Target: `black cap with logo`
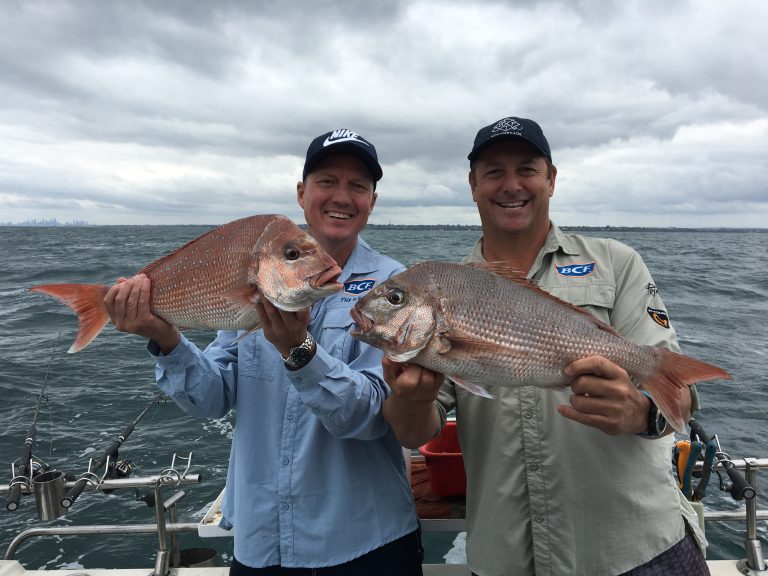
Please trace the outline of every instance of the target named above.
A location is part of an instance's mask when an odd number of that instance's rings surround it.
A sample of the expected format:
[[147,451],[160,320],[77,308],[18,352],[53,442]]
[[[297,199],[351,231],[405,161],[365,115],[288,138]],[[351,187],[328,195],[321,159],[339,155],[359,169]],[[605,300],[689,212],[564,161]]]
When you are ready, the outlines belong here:
[[473,148],[467,158],[473,163],[478,154],[487,146],[499,141],[513,139],[524,141],[532,145],[552,162],[552,158],[550,148],[541,128],[535,121],[517,117],[507,117],[479,130],[474,141]]
[[369,169],[375,182],[381,179],[383,174],[374,145],[352,130],[346,129],[338,129],[317,137],[309,145],[306,156],[302,179],[306,179],[306,177],[317,163],[330,155],[339,154],[348,154],[356,157]]

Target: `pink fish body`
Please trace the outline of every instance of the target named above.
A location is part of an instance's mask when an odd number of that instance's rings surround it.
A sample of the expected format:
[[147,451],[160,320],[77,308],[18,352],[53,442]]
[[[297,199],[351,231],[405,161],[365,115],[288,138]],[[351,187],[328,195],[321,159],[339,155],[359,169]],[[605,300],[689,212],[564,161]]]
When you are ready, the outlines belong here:
[[[256,330],[259,325],[256,309],[258,290],[279,309],[294,311],[309,307],[313,302],[342,288],[337,280],[342,270],[317,242],[287,218],[279,215],[257,215],[236,220],[208,232],[145,267],[140,273],[146,274],[151,281],[150,307],[153,313],[180,328]],[[110,320],[103,302],[109,286],[93,284],[49,284],[33,286],[30,290],[53,296],[78,313],[79,328],[77,339],[68,352],[77,352],[89,344]]]
[[622,367],[649,392],[662,412],[677,430],[685,430],[679,390],[692,383],[717,378],[730,379],[730,375],[718,367],[662,348],[636,345],[590,314],[545,292],[504,264],[464,264],[430,261],[417,264],[381,284],[358,301],[351,314],[359,327],[352,336],[380,348],[391,359],[418,364],[447,375],[458,384],[485,396],[484,386],[537,386],[546,388],[565,387],[573,381],[562,370],[574,360],[595,355],[602,356]]

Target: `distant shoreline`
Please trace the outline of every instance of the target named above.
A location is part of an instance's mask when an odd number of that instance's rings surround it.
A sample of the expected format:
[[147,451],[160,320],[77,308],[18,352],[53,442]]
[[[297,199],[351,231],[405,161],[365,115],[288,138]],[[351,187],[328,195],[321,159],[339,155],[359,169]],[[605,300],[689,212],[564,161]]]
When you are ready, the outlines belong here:
[[[560,228],[565,231],[604,232],[745,232],[768,232],[768,228],[701,227],[660,227],[606,226],[577,226],[561,225]],[[168,226],[189,227],[215,227],[215,224],[110,224],[104,225],[90,224],[85,222],[67,223],[49,222],[0,223],[0,227],[58,228],[97,227],[115,227],[119,226],[150,227]],[[482,231],[481,226],[477,225],[440,224],[428,225],[396,224],[368,224],[365,230],[437,230],[460,231]],[[306,224],[300,224],[300,227],[305,228]]]

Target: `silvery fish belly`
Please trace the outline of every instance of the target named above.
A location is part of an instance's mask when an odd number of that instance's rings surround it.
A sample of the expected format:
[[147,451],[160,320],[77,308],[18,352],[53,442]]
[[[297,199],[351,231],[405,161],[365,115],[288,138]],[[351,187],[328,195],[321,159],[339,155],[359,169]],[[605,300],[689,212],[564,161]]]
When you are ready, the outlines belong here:
[[548,294],[502,263],[464,265],[455,263],[431,261],[418,264],[384,282],[358,301],[352,314],[359,327],[354,336],[382,349],[393,360],[418,364],[447,375],[458,384],[475,393],[488,396],[484,386],[521,386],[558,387],[567,386],[571,380],[562,370],[574,360],[595,355],[603,356],[622,367],[648,390],[673,425],[684,428],[679,389],[698,381],[731,376],[717,367],[664,349],[637,345],[622,337],[612,328],[585,311]]
[[[316,242],[289,219],[280,215],[256,215],[231,222],[208,232],[149,265],[140,271],[151,280],[150,307],[153,313],[179,328],[227,329],[253,331],[260,327],[256,307],[261,294],[278,308],[293,311],[307,308],[315,301],[342,288],[337,280],[342,271],[335,262]],[[49,284],[31,287],[32,291],[45,293],[56,298],[73,309],[78,315],[79,327],[77,339],[69,351],[76,352],[88,345],[110,320],[103,300],[110,286],[85,284]]]

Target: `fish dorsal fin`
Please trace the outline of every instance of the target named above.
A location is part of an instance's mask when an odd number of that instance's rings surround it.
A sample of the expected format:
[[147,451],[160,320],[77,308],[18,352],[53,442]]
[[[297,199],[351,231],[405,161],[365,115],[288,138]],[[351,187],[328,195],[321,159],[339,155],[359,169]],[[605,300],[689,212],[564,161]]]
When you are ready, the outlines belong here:
[[[149,275],[186,250],[195,245],[203,245],[217,235],[224,237],[238,230],[247,230],[249,226],[256,226],[262,220],[267,226],[276,220],[287,219],[284,215],[266,214],[245,217],[217,227],[191,240],[143,268],[140,272]],[[262,226],[256,238],[251,242],[247,242],[241,245],[236,242],[229,242],[226,249],[231,253],[238,253],[250,258],[253,254],[253,247],[263,233],[266,226]],[[199,266],[207,266],[208,262],[201,262]],[[243,238],[248,238],[248,234],[243,234]]]
[[474,268],[486,270],[510,280],[514,281],[521,280],[536,285],[527,278],[525,272],[513,267],[512,265],[504,261],[494,261],[492,262],[472,262],[465,265],[467,265]]
[[506,262],[501,261],[497,262],[477,262],[469,263],[468,265],[475,268],[488,271],[527,289],[534,291],[542,296],[558,303],[590,319],[593,324],[599,329],[616,336],[621,336],[613,327],[600,320],[586,310],[563,300],[549,293],[542,289],[533,281],[527,278],[525,274],[514,268]]

